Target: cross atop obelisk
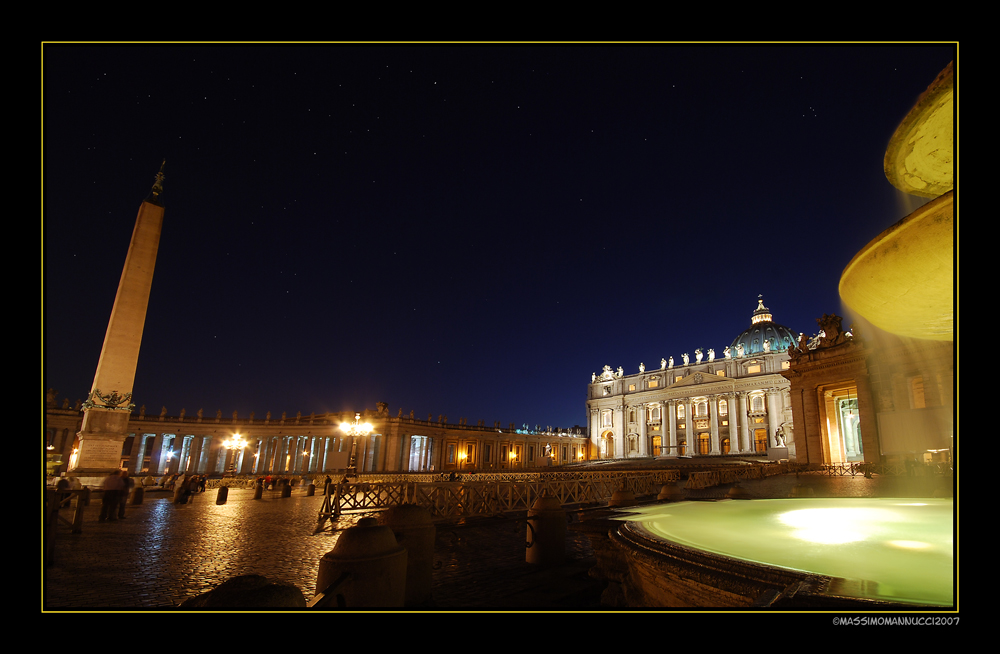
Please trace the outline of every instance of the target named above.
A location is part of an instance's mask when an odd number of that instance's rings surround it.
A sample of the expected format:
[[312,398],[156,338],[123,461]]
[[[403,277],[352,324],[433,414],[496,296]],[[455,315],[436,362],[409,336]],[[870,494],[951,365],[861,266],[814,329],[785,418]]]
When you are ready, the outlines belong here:
[[78,474],[103,474],[120,467],[122,446],[127,435],[127,424],[133,405],[131,401],[132,391],[164,213],[162,190],[164,161],[149,195],[140,206],[91,391],[85,404],[82,428],[78,434],[79,448],[72,471]]

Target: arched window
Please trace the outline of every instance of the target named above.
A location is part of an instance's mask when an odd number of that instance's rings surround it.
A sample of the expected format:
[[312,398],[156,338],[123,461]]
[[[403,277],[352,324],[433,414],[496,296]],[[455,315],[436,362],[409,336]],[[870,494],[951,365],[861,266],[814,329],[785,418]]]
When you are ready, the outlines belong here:
[[698,417],[704,417],[708,416],[708,405],[707,400],[701,400],[696,402],[695,407],[695,415]]
[[762,394],[751,395],[751,411],[756,412],[764,412],[764,398]]
[[677,406],[677,418],[682,419],[685,417],[685,411],[684,404],[680,403]]
[[720,416],[728,416],[728,404],[727,400],[719,400],[719,404],[718,407]]

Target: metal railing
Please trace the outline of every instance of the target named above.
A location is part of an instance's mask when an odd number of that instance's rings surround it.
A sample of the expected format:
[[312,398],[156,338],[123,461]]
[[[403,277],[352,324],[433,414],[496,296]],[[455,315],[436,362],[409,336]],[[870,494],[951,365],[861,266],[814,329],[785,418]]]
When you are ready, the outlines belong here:
[[346,511],[376,510],[407,503],[416,504],[428,510],[433,518],[452,518],[499,515],[507,512],[528,510],[541,495],[548,494],[557,497],[562,505],[594,503],[609,500],[615,491],[622,489],[631,491],[637,496],[657,493],[664,484],[680,480],[679,470],[635,472],[607,471],[563,473],[492,473],[464,475],[462,481],[442,481],[439,475],[361,475],[361,482],[332,484],[325,496],[314,534],[326,530],[326,522]]
[[741,481],[761,479],[776,475],[787,474],[790,470],[790,466],[786,463],[745,466],[735,466],[706,471],[691,472],[685,485],[685,489],[702,489],[724,484],[737,483]]
[[925,465],[921,463],[908,465],[904,462],[884,463],[856,462],[843,462],[845,463],[826,464],[817,468],[802,471],[829,475],[830,476],[854,476],[858,475],[869,476],[873,475],[894,476],[922,476],[944,474],[951,474],[951,469],[948,463],[936,463]]

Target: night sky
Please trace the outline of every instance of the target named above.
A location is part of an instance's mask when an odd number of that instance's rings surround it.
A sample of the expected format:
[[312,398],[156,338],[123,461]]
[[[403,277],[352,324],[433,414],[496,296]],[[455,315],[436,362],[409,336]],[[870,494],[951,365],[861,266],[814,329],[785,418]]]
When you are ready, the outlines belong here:
[[841,272],[858,249],[913,209],[884,178],[882,163],[888,139],[917,98],[956,54],[955,45],[141,45],[45,44],[42,50],[43,386],[75,402],[90,390],[139,205],[165,158],[165,218],[134,387],[134,401],[155,416],[159,410],[273,416],[373,409],[378,400],[414,416],[561,427],[586,424],[586,387],[605,364],[631,374],[700,347],[721,351],[747,326],[760,294],[777,322],[812,336],[822,313],[843,313],[836,290]]

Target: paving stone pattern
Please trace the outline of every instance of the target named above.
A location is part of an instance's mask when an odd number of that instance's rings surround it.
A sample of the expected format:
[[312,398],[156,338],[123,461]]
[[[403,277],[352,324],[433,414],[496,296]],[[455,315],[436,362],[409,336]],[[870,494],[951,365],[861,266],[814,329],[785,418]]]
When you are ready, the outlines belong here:
[[[266,491],[262,500],[253,500],[253,490],[230,489],[226,505],[216,505],[216,490],[196,495],[188,505],[175,505],[166,493],[149,493],[142,505],[128,505],[124,521],[99,523],[100,498],[93,500],[87,510],[81,535],[61,526],[56,535],[52,564],[44,569],[43,609],[171,609],[187,598],[209,591],[233,576],[244,574],[259,574],[295,584],[309,601],[313,596],[320,558],[334,548],[340,531],[354,525],[364,514],[343,515],[331,531],[313,535],[323,498],[295,491],[288,499]],[[486,518],[437,525],[433,599],[429,609],[535,607],[598,604],[601,583],[587,577],[587,570],[594,562],[589,540],[572,532],[567,537],[568,563],[556,570],[542,570],[525,562],[526,528],[523,513],[520,517]]]

